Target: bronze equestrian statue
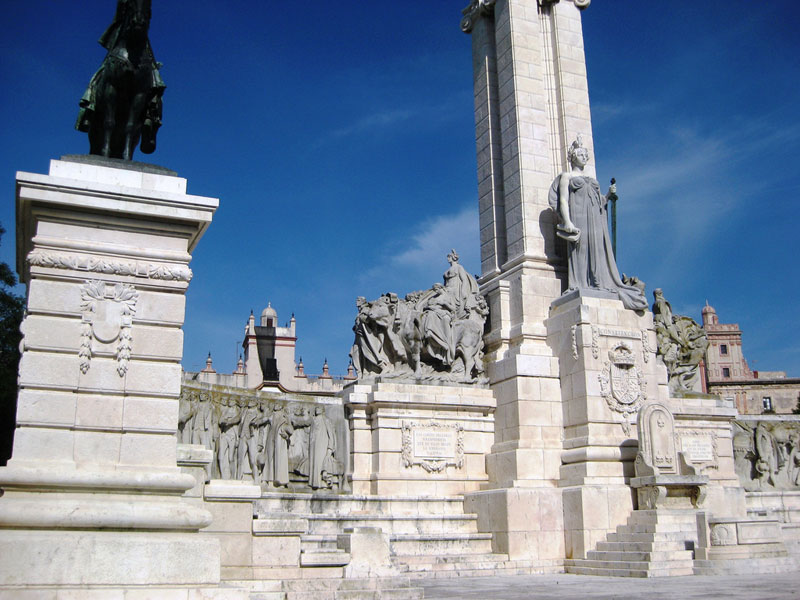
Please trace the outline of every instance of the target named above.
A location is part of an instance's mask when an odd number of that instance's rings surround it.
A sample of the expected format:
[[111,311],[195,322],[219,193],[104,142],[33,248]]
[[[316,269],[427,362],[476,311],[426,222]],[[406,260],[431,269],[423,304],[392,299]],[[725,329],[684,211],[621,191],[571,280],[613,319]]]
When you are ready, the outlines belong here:
[[92,78],[81,100],[76,129],[88,133],[90,144],[90,154],[132,161],[135,147],[141,139],[140,150],[147,155],[156,149],[156,136],[162,118],[162,96],[166,87],[159,73],[160,63],[156,62],[148,37],[151,14],[151,0],[118,0],[115,18],[98,42],[108,51],[104,61]]

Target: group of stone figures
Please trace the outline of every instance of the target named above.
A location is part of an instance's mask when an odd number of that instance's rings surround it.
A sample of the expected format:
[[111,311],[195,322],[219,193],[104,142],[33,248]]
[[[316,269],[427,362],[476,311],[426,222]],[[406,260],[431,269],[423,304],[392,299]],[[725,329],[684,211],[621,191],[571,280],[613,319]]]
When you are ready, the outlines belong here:
[[668,371],[670,391],[674,393],[689,391],[700,391],[700,364],[704,357],[709,344],[705,330],[689,316],[673,315],[670,304],[665,299],[661,289],[655,289],[654,294],[653,315],[657,341],[657,353],[662,359]]
[[444,284],[437,283],[427,290],[408,293],[403,300],[393,293],[388,293],[371,302],[362,297],[357,298],[358,314],[354,324],[355,339],[350,355],[360,379],[381,378],[414,378],[418,380],[473,383],[485,381],[483,361],[483,337],[484,325],[489,312],[485,299],[479,292],[477,281],[459,263],[458,255],[454,250],[447,256],[450,266],[444,275]]
[[179,443],[202,445],[213,451],[214,457],[208,476],[213,479],[243,480],[278,488],[294,487],[306,485],[312,489],[341,489],[344,470],[342,462],[336,458],[337,442],[336,428],[322,405],[310,406],[305,404],[289,405],[276,402],[269,405],[252,398],[242,398],[232,395],[218,397],[207,390],[184,387],[181,394],[179,414]]
[[734,421],[733,440],[735,467],[737,473],[744,488],[749,491],[760,491],[773,489],[782,490],[800,490],[800,422],[772,421]]

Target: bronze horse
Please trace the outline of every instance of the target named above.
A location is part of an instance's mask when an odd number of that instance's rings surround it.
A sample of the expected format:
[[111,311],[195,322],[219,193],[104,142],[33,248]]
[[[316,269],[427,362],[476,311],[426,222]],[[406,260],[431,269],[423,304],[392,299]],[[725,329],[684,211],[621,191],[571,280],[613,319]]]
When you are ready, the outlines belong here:
[[81,100],[76,129],[89,133],[90,154],[132,160],[134,149],[141,139],[140,150],[146,154],[152,153],[156,146],[156,133],[161,124],[163,91],[166,87],[159,73],[160,64],[155,61],[148,35],[151,13],[151,0],[118,0],[115,18],[98,42],[108,51],[104,61],[93,77]]

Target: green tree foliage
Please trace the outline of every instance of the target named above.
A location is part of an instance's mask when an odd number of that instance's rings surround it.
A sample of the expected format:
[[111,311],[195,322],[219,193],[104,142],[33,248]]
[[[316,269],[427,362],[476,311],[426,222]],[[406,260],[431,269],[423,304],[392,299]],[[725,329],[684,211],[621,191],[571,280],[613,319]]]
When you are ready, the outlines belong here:
[[[20,357],[19,347],[21,339],[20,326],[23,316],[25,304],[23,297],[14,293],[13,288],[18,282],[10,266],[4,262],[0,262],[0,465],[5,465],[11,454],[16,418],[17,384],[18,368]],[[0,224],[0,242],[5,230]]]

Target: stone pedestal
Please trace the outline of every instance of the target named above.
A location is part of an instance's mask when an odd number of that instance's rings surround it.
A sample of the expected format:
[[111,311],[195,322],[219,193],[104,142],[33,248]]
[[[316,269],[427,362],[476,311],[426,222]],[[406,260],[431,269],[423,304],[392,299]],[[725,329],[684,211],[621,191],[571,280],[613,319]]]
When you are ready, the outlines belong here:
[[484,455],[488,452],[494,438],[494,412],[496,404],[491,390],[468,386],[377,382],[369,385],[357,384],[346,387],[342,393],[347,417],[350,421],[353,493],[407,496],[448,496],[476,490],[487,481]]
[[180,495],[195,486],[195,479],[176,465],[176,433],[181,374],[185,293],[191,277],[190,254],[210,222],[218,200],[186,195],[186,181],[163,169],[137,163],[79,158],[51,162],[49,175],[17,174],[17,269],[28,290],[13,457],[0,473],[0,588],[14,595],[36,586],[99,586],[105,590],[141,586],[176,586],[194,589],[219,583],[219,541],[196,532],[211,522],[210,512]]
[[648,401],[668,401],[666,370],[656,360],[652,314],[626,310],[615,296],[599,290],[575,292],[562,296],[553,303],[550,317],[546,322],[549,344],[558,357],[564,431],[564,449],[561,455],[559,485],[563,490],[566,545],[566,555],[571,558],[582,558],[620,524],[624,524],[634,508],[633,494],[628,484],[634,474],[633,465],[638,445],[635,424],[637,410]]

